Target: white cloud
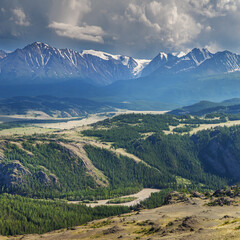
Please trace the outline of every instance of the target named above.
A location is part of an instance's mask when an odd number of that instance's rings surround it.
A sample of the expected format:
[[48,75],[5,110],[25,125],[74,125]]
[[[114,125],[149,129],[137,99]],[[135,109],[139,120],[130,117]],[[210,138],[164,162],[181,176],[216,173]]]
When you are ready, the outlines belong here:
[[217,42],[210,42],[210,43],[204,46],[204,48],[207,48],[210,52],[215,53],[219,51],[223,51],[224,49],[223,48],[219,46]]
[[62,37],[66,37],[72,39],[94,42],[99,43],[104,43],[103,37],[105,34],[101,27],[97,26],[93,24],[86,24],[83,20],[84,16],[91,12],[91,2],[88,0],[53,0],[52,13],[50,20],[49,18],[49,23],[48,27],[55,30],[56,34]]
[[[116,53],[120,52],[127,55],[132,55],[138,57],[153,56],[159,51],[171,52],[209,45],[213,49],[221,48],[239,52],[240,33],[239,29],[240,21],[240,0],[119,0],[44,0],[38,1],[28,0],[16,1],[0,0],[0,33],[1,35],[0,42],[8,44],[6,39],[13,38],[18,46],[17,40],[23,38],[30,42],[32,38],[52,42],[54,41],[48,31],[57,32],[59,40],[55,42],[61,42],[61,38],[65,38],[61,43],[72,48],[89,48],[100,49]],[[86,41],[81,46],[75,41],[70,39],[78,39]]]
[[223,11],[231,12],[235,12],[238,9],[240,2],[239,0],[219,0],[217,3],[217,8]]
[[204,29],[208,32],[210,32],[212,30],[211,26],[208,26]]
[[240,1],[238,0],[220,0],[216,1],[210,0],[200,0],[202,1],[196,0],[187,0],[187,2],[189,5],[189,10],[198,14],[206,17],[211,18],[222,16],[224,16],[232,12],[236,12],[240,5]]
[[125,13],[125,14],[130,22],[140,22],[144,24],[146,26],[152,28],[157,31],[159,32],[161,29],[161,27],[155,22],[151,22],[146,15],[146,9],[145,7],[140,5],[141,6],[135,5],[130,3]]
[[81,40],[95,42],[100,43],[104,43],[103,37],[105,34],[101,27],[97,26],[90,26],[85,24],[84,26],[77,26],[69,24],[57,22],[52,22],[48,27],[55,30],[56,33],[60,36],[66,37],[69,38]]
[[126,16],[130,22],[138,22],[143,24],[147,28],[151,28],[151,35],[148,34],[145,38],[148,41],[160,41],[163,45],[168,46],[173,46],[177,47],[181,45],[189,42],[195,38],[199,34],[203,28],[202,24],[198,22],[190,15],[186,13],[179,8],[175,1],[161,1],[163,2],[155,1],[148,2],[146,1],[142,1],[140,2],[130,3],[125,13]]
[[27,18],[24,12],[21,8],[17,8],[12,10],[13,14],[13,15],[10,19],[15,22],[15,24],[22,26],[30,26],[30,23]]
[[91,6],[90,1],[86,0],[64,0],[64,3],[70,6],[71,9],[74,10],[78,9],[78,11],[85,12],[89,12],[91,10]]
[[74,25],[78,25],[82,20],[84,16],[90,12],[91,12],[91,2],[88,0],[52,0],[52,5],[51,10],[52,12],[50,18],[50,22],[54,21]]

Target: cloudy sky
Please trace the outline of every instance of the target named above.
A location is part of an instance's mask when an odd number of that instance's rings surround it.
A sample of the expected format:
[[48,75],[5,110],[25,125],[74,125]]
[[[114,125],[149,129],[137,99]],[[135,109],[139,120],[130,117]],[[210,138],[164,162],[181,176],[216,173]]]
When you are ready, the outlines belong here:
[[41,41],[60,48],[71,48],[76,50],[93,49],[122,54],[143,58],[152,58],[160,51],[170,52],[185,51],[195,47],[206,47],[213,52],[227,49],[235,52],[240,53],[240,0],[40,0],[0,0],[0,49],[11,51],[18,47],[21,48],[32,42]]

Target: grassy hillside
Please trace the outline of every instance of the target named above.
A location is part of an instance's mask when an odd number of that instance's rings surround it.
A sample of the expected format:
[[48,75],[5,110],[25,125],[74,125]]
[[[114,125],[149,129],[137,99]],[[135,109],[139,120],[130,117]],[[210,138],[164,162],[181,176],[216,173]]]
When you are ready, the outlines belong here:
[[203,131],[191,136],[187,134],[165,134],[164,132],[182,125],[193,126],[200,124],[209,124],[226,121],[225,117],[216,119],[192,117],[188,116],[160,115],[139,115],[134,114],[130,115],[123,115],[95,124],[93,130],[87,130],[82,133],[88,136],[93,136],[104,142],[110,142],[114,148],[123,148],[140,158],[150,166],[162,172],[171,179],[173,177],[179,176],[184,179],[188,179],[193,186],[214,188],[222,186],[225,184],[235,182],[239,180],[239,175],[235,172],[240,170],[240,152],[237,146],[240,135],[240,127],[225,128]]

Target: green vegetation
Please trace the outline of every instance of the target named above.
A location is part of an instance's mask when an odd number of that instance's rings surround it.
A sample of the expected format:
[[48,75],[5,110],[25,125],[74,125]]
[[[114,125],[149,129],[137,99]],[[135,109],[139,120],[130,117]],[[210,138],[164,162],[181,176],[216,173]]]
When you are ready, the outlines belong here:
[[107,202],[107,204],[117,204],[130,202],[137,199],[136,197],[122,197],[118,198],[112,199]]
[[197,125],[192,124],[188,125],[184,125],[183,127],[178,127],[173,129],[173,132],[180,133],[184,133],[189,132],[194,128],[196,128],[200,126],[199,124]]
[[114,207],[106,206],[92,208],[77,204],[69,204],[58,201],[49,201],[35,200],[23,197],[6,194],[0,194],[0,213],[1,217],[0,222],[0,235],[15,235],[31,233],[43,233],[62,228],[65,228],[83,224],[89,221],[96,219],[105,218],[111,216],[130,212],[129,207],[113,206]]
[[[132,168],[125,176],[118,177],[111,173],[106,174],[110,179],[110,187],[99,188],[92,177],[86,173],[86,169],[83,164],[82,160],[60,145],[53,140],[43,138],[25,137],[17,142],[23,147],[21,148],[15,143],[6,142],[0,146],[4,151],[4,157],[0,165],[0,172],[2,177],[0,184],[2,193],[6,192],[30,197],[45,198],[62,198],[70,200],[88,200],[93,201],[97,199],[107,199],[135,193],[142,189],[144,180],[139,180],[146,168],[144,164],[136,165],[133,160],[126,158],[126,167],[121,169],[126,172],[127,167]],[[112,152],[105,151],[105,157],[109,158],[113,157],[116,162],[121,161],[116,155],[112,156]],[[151,181],[154,182],[154,177],[157,171],[150,168],[146,172],[154,173]],[[133,182],[128,181],[129,176],[130,180],[136,178]]]
[[153,193],[152,192],[151,196],[147,199],[141,202],[139,205],[132,207],[135,210],[137,210],[141,208],[145,208],[150,209],[159,207],[163,205],[165,201],[165,199],[168,193],[172,191],[171,189],[164,189],[159,192]]
[[[104,174],[109,183],[109,187],[99,187],[93,177],[88,173],[83,161],[71,151],[61,145],[61,143],[70,141],[62,135],[34,135],[22,137],[10,137],[3,139],[0,143],[0,203],[0,234],[5,235],[32,233],[40,233],[86,223],[92,220],[128,212],[131,208],[121,207],[103,207],[89,208],[83,205],[68,204],[62,200],[53,201],[49,199],[79,200],[83,202],[114,198],[108,203],[120,203],[132,201],[135,197],[120,197],[135,193],[144,188],[155,188],[162,189],[130,210],[135,210],[158,207],[164,204],[165,198],[169,191],[176,190],[186,191],[195,190],[201,191],[222,188],[227,185],[239,182],[240,162],[240,126],[226,127],[203,131],[191,136],[187,133],[199,124],[210,124],[224,122],[229,119],[233,120],[239,118],[237,114],[210,113],[203,118],[186,115],[176,116],[167,114],[163,115],[148,115],[136,114],[122,115],[94,124],[92,129],[81,132],[81,134],[94,137],[101,141],[111,143],[113,148],[123,148],[128,152],[138,157],[143,162],[137,162],[130,158],[105,149],[86,144],[84,148],[93,165]],[[91,226],[96,227],[106,226],[110,223],[107,221]],[[239,187],[228,192],[234,195],[239,195]],[[216,191],[214,195],[222,197],[229,193]],[[231,204],[220,199],[222,202],[214,202],[211,204]],[[168,131],[173,128],[173,134],[166,135],[163,131]],[[41,201],[25,197],[46,199]],[[17,123],[13,123],[4,127],[10,127]],[[14,196],[9,194],[17,194],[22,196]]]
[[138,186],[140,188],[145,187],[160,188],[167,187],[169,183],[175,182],[175,178],[171,176],[162,173],[156,169],[149,167],[142,163],[138,163],[131,159],[127,157],[121,156],[117,157],[116,154],[104,149],[98,148],[88,145],[86,145],[85,148],[86,151],[93,164],[107,176],[109,180],[112,187],[117,188],[124,190],[126,186],[127,187],[134,187]]
[[[128,114],[130,115],[122,115],[94,124],[94,129],[81,132],[85,135],[96,137],[103,141],[111,142],[113,148],[124,148],[128,152],[140,158],[144,162],[136,162],[130,158],[115,154],[111,151],[94,147],[86,144],[85,149],[94,166],[102,172],[108,180],[110,186],[102,188],[97,185],[94,178],[88,174],[82,160],[67,149],[61,146],[57,141],[68,142],[63,136],[59,137],[55,135],[34,135],[27,137],[12,138],[2,143],[1,148],[4,152],[4,157],[0,165],[0,171],[3,176],[0,182],[1,191],[25,196],[43,198],[62,198],[70,200],[92,200],[114,198],[138,192],[144,187],[165,189],[166,188],[216,189],[238,181],[238,169],[240,170],[240,151],[239,144],[240,132],[239,127],[221,128],[199,132],[193,136],[176,134],[165,135],[163,131],[168,130],[170,126],[176,127],[183,123],[187,126],[195,127],[198,122],[208,122],[217,121],[216,117],[207,119],[188,116]],[[227,166],[230,161],[233,168]],[[215,149],[217,145],[220,149]],[[227,151],[231,153],[227,156]]]
[[0,123],[0,130],[11,129],[11,128],[24,127],[24,124],[17,122],[12,122],[8,123]]
[[104,220],[104,221],[96,223],[94,223],[89,227],[94,228],[99,228],[104,227],[112,223],[112,221],[110,220]]
[[[24,174],[19,173],[18,176],[17,185],[13,184],[9,182],[1,181],[2,192],[15,193],[32,197],[33,196],[41,198],[47,197],[51,198],[58,197],[63,194],[67,195],[67,192],[97,188],[94,179],[90,176],[86,174],[86,170],[81,159],[72,154],[65,148],[54,142],[33,144],[35,142],[28,141],[24,141],[22,145],[23,149],[20,149],[16,144],[6,143],[4,147],[5,149],[4,153],[5,157],[2,162],[2,174],[9,176],[7,172],[11,172],[16,168],[21,168]],[[13,160],[18,160],[21,165],[13,166],[11,164]]]
[[[126,149],[129,153],[134,154],[148,164],[153,169],[157,169],[158,180],[151,183],[147,187],[174,188],[180,185],[185,185],[184,183],[176,182],[176,175],[190,182],[188,187],[197,188],[213,189],[220,188],[237,180],[237,176],[231,175],[229,171],[222,173],[219,164],[226,168],[225,155],[223,151],[223,160],[217,155],[212,156],[211,151],[215,151],[212,146],[215,141],[219,143],[223,148],[225,147],[224,138],[229,140],[229,149],[234,155],[234,162],[238,162],[236,166],[240,169],[240,158],[236,151],[238,151],[237,142],[240,135],[239,127],[231,128],[227,133],[225,128],[219,128],[215,130],[202,131],[192,136],[175,134],[165,135],[163,130],[169,130],[169,126],[177,126],[183,123],[190,126],[195,126],[202,123],[206,124],[210,124],[227,120],[225,118],[209,119],[188,116],[160,115],[144,115],[131,114],[127,115],[121,115],[95,124],[93,130],[82,131],[84,135],[96,137],[102,141],[111,142],[113,147]],[[111,174],[112,168],[118,169],[118,167],[113,166],[109,156],[99,156],[100,149],[89,156],[95,166],[104,172],[107,171]],[[147,173],[144,178],[149,178]],[[144,133],[148,136],[143,138]],[[147,185],[144,179],[144,186]]]

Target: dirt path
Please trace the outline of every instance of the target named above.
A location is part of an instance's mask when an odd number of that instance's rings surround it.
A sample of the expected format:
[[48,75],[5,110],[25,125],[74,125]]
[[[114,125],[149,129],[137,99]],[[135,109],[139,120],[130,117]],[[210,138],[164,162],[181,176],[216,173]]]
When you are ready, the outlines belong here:
[[85,145],[83,144],[77,143],[79,144],[73,144],[58,142],[60,145],[68,149],[81,159],[83,162],[85,167],[86,167],[88,174],[92,176],[95,180],[98,185],[104,187],[108,186],[109,184],[109,183],[105,175],[98,169],[93,165],[91,161],[88,157],[86,152],[83,147]]
[[[152,193],[159,192],[160,190],[158,189],[154,189],[146,188],[137,193],[129,195],[123,196],[121,197],[136,197],[136,199],[130,202],[117,204],[107,204],[108,201],[112,199],[102,200],[97,201],[97,203],[86,204],[87,206],[94,207],[104,205],[108,205],[108,206],[112,205],[119,206],[134,206],[141,202],[142,201],[148,198],[149,198]],[[67,203],[72,203],[76,204],[80,202],[78,201],[70,201]]]

